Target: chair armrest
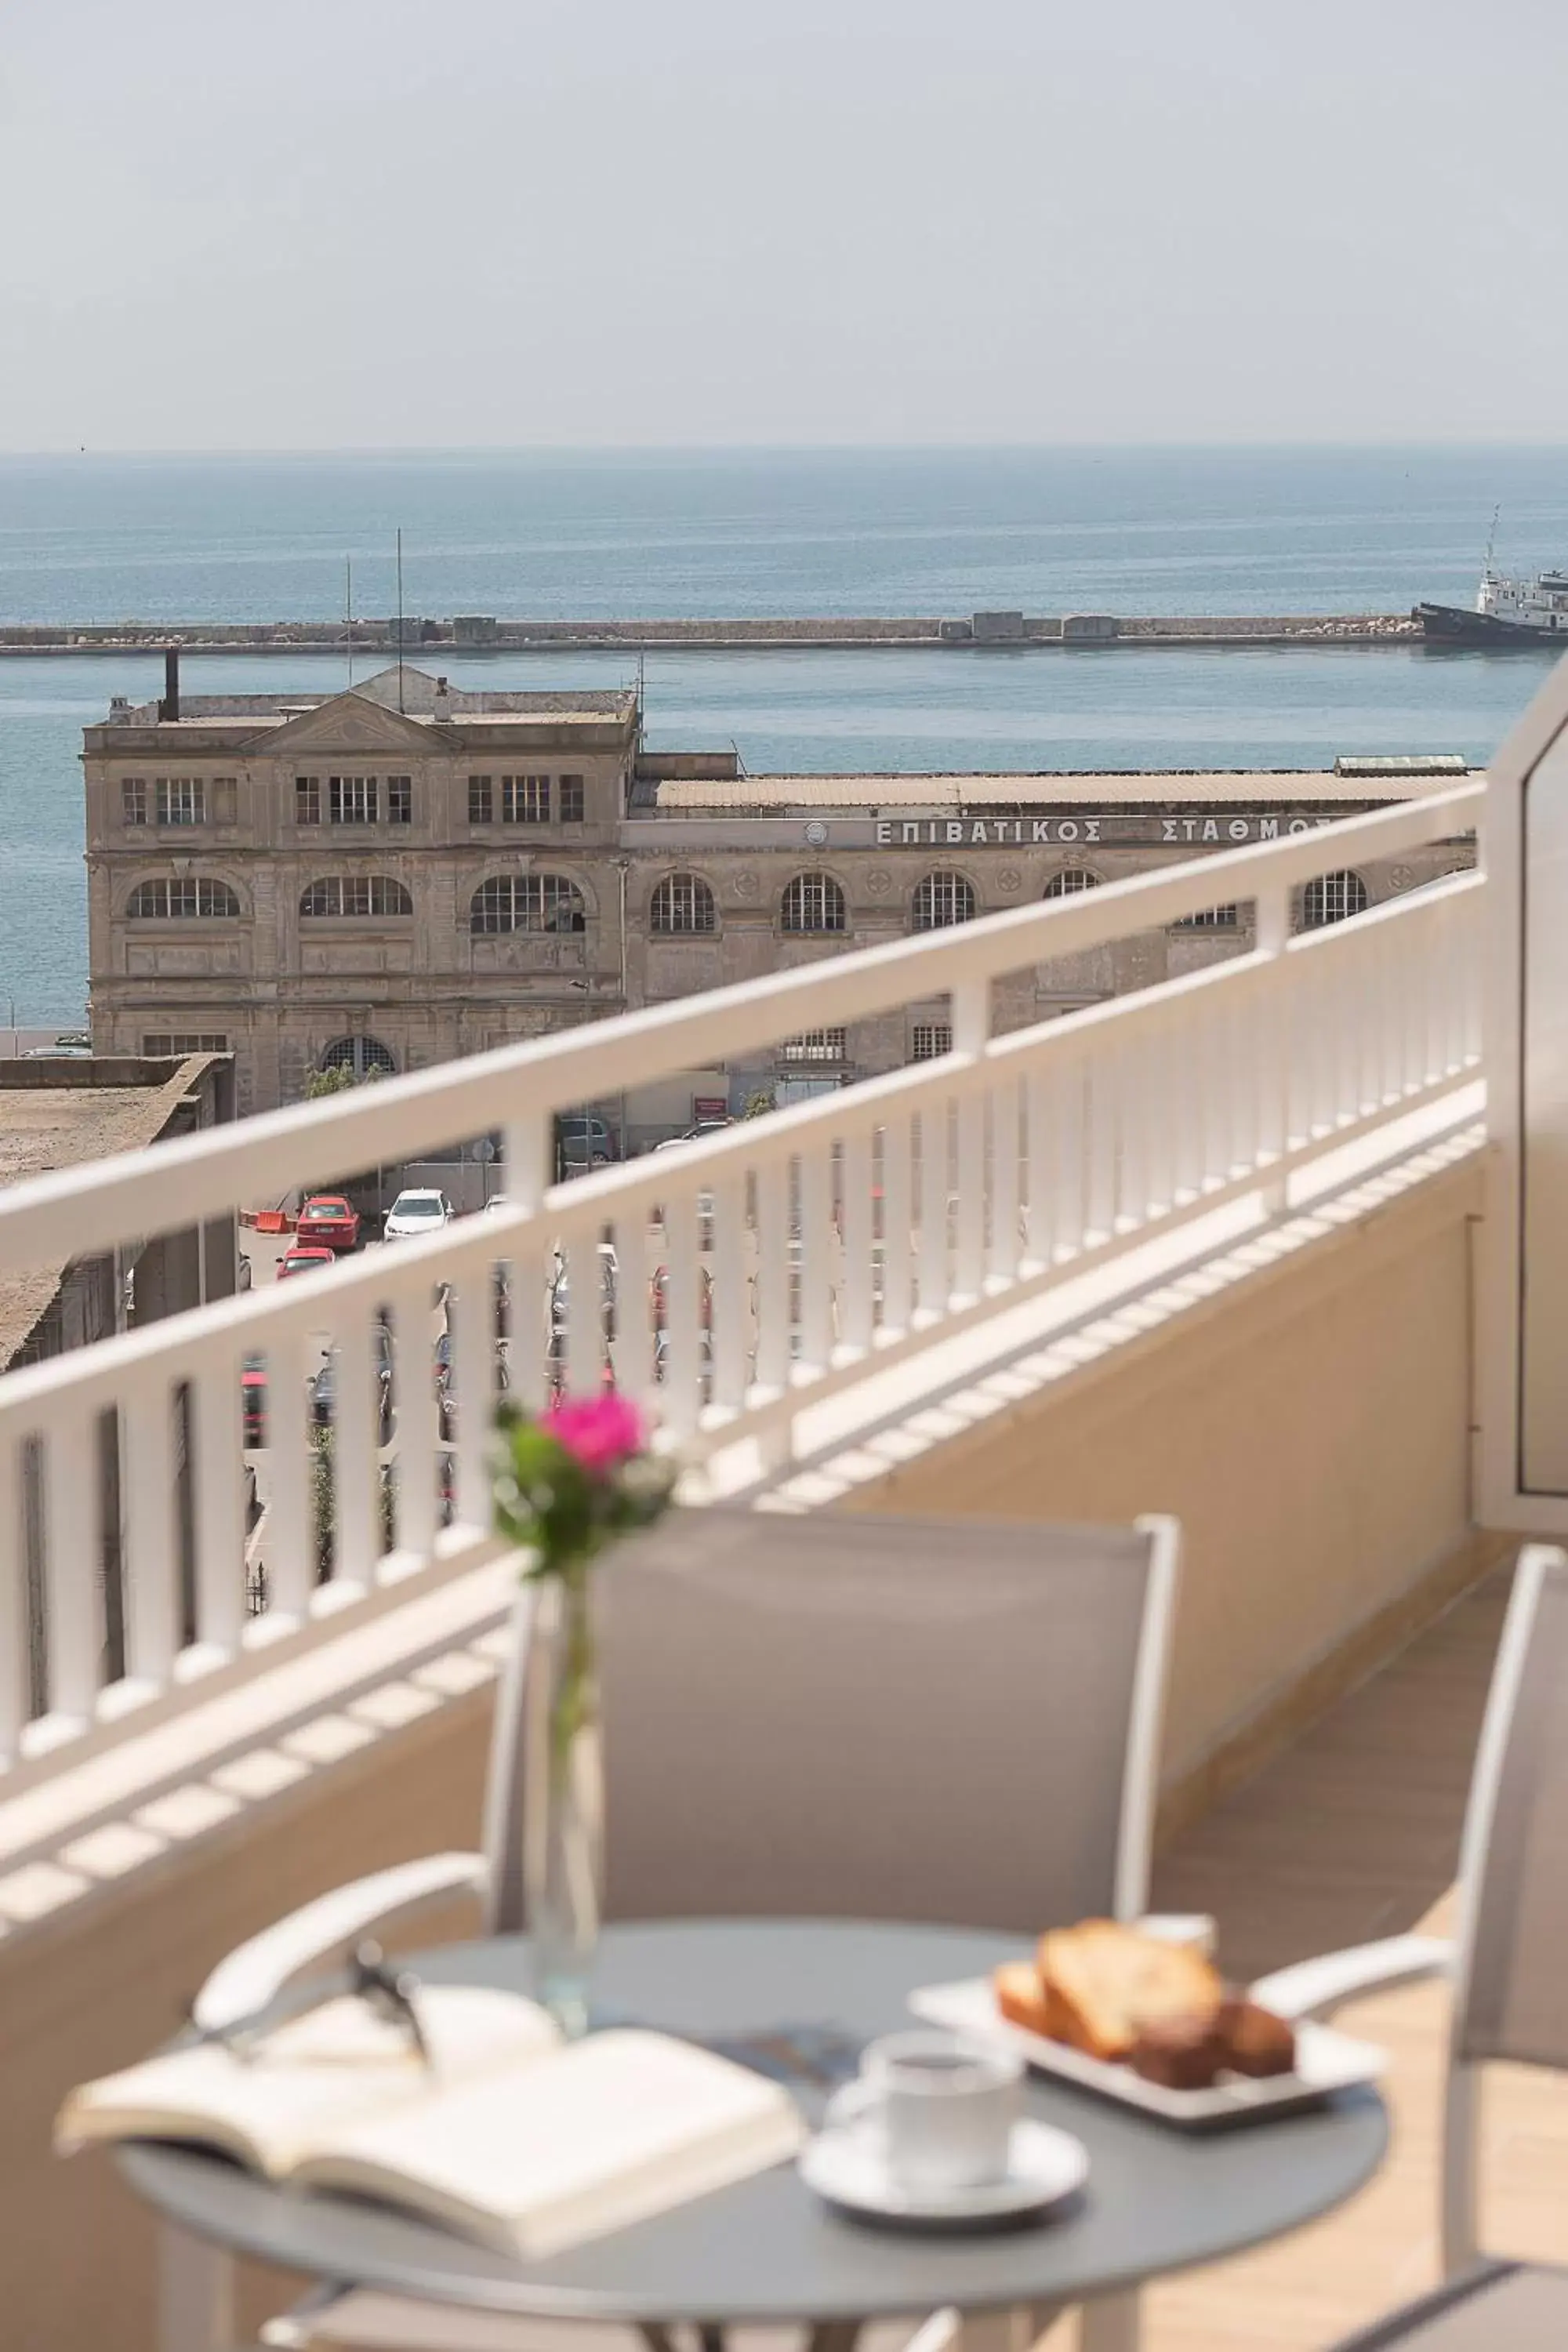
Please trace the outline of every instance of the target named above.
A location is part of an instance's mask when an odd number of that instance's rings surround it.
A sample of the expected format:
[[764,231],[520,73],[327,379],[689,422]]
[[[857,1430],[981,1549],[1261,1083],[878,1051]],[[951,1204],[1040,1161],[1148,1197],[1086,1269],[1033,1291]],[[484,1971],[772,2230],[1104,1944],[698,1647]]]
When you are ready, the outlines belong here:
[[1449,1939],[1411,1934],[1346,1948],[1289,1966],[1258,1980],[1251,1988],[1250,1998],[1289,2021],[1299,2022],[1323,2016],[1349,1999],[1449,1973],[1455,1951]]
[[264,2352],[309,2352],[316,2336],[315,2322],[343,2301],[352,2291],[336,2282],[323,2282],[310,2289],[288,2312],[265,2319],[258,2331],[258,2341]]
[[1216,1938],[1216,1924],[1211,1914],[1145,1914],[1132,1923],[1140,1933],[1195,1952],[1205,1958],[1213,1958]]
[[480,1897],[488,1885],[489,1865],[482,1855],[450,1852],[395,1866],[350,1883],[305,1905],[230,1952],[209,1974],[193,2003],[192,2020],[201,2030],[223,2030],[257,2016],[291,1981],[352,1948],[363,1934],[406,1919],[429,1905],[467,1890]]

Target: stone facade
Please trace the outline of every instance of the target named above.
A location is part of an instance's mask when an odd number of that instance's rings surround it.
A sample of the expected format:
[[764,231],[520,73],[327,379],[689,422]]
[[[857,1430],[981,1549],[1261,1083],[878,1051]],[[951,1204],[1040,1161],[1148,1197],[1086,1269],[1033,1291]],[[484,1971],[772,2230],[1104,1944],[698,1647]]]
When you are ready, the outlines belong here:
[[[633,694],[462,694],[412,668],[332,697],[202,698],[113,712],[85,736],[93,1036],[100,1051],[232,1050],[242,1109],[297,1099],[310,1071],[332,1061],[404,1070],[906,935],[927,921],[994,911],[1260,838],[1299,832],[1426,789],[1439,779],[1310,775],[742,778],[727,758],[638,757],[639,712]],[[784,1046],[754,1069],[693,1074],[691,1086],[616,1107],[636,1141],[683,1127],[715,1093],[812,1087],[893,1066],[942,1045],[945,1007],[940,1003]],[[1248,908],[1031,969],[997,992],[1000,1022],[1018,1025],[1237,953],[1250,942]],[[1367,904],[1469,861],[1457,843],[1357,877]],[[1300,920],[1344,910],[1332,889]]]
[[[413,669],[395,671],[340,697],[182,698],[177,719],[121,707],[85,737],[92,1029],[100,1050],[184,1050],[189,1039],[234,1052],[241,1108],[255,1111],[299,1097],[310,1070],[349,1057],[403,1071],[590,1017],[619,1000],[612,861],[635,757],[637,709],[630,694],[447,696],[438,681]],[[559,929],[475,934],[469,908],[488,882],[522,883],[561,876]],[[489,783],[489,816],[470,793],[470,776]]]

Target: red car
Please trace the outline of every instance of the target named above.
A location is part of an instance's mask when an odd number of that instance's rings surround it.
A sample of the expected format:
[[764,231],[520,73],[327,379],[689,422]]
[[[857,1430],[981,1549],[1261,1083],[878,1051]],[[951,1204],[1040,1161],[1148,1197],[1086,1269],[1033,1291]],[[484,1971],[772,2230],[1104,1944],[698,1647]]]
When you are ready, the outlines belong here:
[[279,1280],[321,1266],[335,1264],[336,1253],[329,1247],[316,1246],[301,1248],[296,1245],[290,1248],[279,1263],[276,1277]]
[[324,1246],[335,1253],[352,1252],[358,1246],[361,1218],[344,1197],[326,1195],[308,1197],[299,1213],[296,1230],[296,1245]]
[[242,1443],[247,1449],[266,1446],[267,1364],[264,1355],[248,1355],[244,1360],[241,1375]]
[[[650,1278],[649,1290],[653,1326],[656,1332],[663,1330],[667,1322],[668,1269],[662,1265],[656,1267]],[[712,1320],[712,1278],[706,1267],[699,1267],[700,1277],[698,1297],[700,1327],[710,1330]]]

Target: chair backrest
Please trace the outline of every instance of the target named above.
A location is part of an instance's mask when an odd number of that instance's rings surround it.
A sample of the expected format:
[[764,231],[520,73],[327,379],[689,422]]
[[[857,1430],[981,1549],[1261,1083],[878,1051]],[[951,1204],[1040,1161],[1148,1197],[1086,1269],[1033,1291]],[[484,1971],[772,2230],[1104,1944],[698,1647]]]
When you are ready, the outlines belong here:
[[[597,1570],[607,1792],[607,1914],[617,1917],[814,1915],[919,1919],[1028,1932],[1091,1914],[1133,1916],[1143,1908],[1178,1549],[1175,1523],[1153,1519],[1129,1529],[1057,1528],[827,1514],[803,1517],[717,1507],[675,1511]],[[499,1705],[487,1835],[499,1928],[523,1924],[519,1870],[524,1676],[520,1654]]]
[[1521,1556],[1475,1765],[1461,1853],[1461,1905],[1452,2054],[1459,2063],[1503,2060],[1568,2068],[1568,1993],[1563,1955],[1568,1947],[1568,1555],[1554,1548],[1529,1546]]

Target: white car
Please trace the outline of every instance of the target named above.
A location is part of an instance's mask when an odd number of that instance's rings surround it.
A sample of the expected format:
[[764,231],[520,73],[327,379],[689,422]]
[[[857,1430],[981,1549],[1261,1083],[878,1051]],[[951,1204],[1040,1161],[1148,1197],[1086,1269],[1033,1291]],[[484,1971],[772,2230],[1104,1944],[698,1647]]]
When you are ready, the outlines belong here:
[[735,1122],[726,1119],[701,1120],[679,1135],[667,1138],[653,1147],[657,1152],[721,1134]]
[[434,1190],[409,1190],[400,1193],[384,1217],[384,1234],[386,1241],[426,1235],[440,1230],[451,1220],[454,1213],[449,1201],[445,1194]]

